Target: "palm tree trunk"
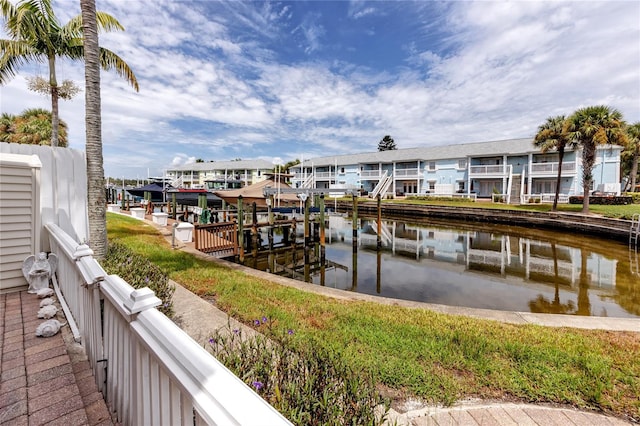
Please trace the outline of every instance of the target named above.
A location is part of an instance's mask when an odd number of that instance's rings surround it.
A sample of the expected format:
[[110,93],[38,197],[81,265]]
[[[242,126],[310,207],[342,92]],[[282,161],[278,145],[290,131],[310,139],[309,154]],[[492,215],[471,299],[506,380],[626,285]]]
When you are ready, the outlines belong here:
[[630,175],[631,179],[631,192],[635,192],[636,190],[636,179],[638,172],[638,164],[640,157],[640,148],[638,148],[634,153]]
[[596,149],[594,143],[583,143],[583,206],[582,213],[589,214],[589,197],[592,183],[593,179],[592,173],[593,167],[595,160],[595,153]]
[[52,120],[51,147],[58,147],[59,119],[59,106],[58,108],[59,100],[58,89],[56,76],[55,63],[55,55],[50,55],[48,60],[49,64],[49,80],[51,95],[52,108],[52,112],[51,116]]
[[564,147],[559,147],[558,151],[559,159],[557,179],[556,186],[554,201],[552,208],[552,211],[557,211],[557,207],[561,185],[562,166],[564,154]]
[[90,246],[99,260],[106,256],[107,250],[106,215],[106,201],[101,133],[100,65],[95,0],[80,0],[83,26],[85,65],[86,143],[88,194],[89,230]]

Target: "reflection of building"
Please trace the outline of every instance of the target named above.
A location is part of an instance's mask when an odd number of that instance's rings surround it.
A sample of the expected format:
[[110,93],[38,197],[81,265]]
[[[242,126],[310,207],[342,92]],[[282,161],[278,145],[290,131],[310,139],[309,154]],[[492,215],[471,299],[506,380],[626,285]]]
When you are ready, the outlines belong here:
[[[371,193],[402,195],[411,194],[463,194],[489,198],[494,193],[501,194],[514,204],[524,197],[546,200],[555,192],[555,185],[559,165],[557,152],[542,154],[533,144],[533,139],[510,140],[419,148],[314,158],[290,169],[295,174],[292,180],[293,186],[323,188],[355,188]],[[621,147],[598,147],[596,163],[593,170],[594,189],[603,184],[614,184],[615,188],[620,181],[619,168]],[[561,194],[574,195],[582,193],[581,180],[582,165],[580,152],[569,150],[565,155],[562,165]]]
[[[582,257],[583,253],[588,256],[586,260],[588,282],[590,287],[614,287],[616,283],[616,274],[617,262],[595,253],[589,253],[580,249],[546,241],[496,233],[479,231],[417,226],[394,221],[383,221],[382,226],[381,244],[383,249],[396,255],[418,259],[425,258],[464,266],[467,270],[499,275],[516,277],[529,281],[551,284],[561,284],[573,287],[580,285]],[[352,243],[352,223],[349,218],[336,216],[330,218],[328,235],[339,242]],[[378,224],[375,220],[360,219],[358,239],[358,246],[376,249]]]
[[[518,276],[530,281],[567,284],[572,286],[579,285],[582,250],[544,241],[479,232],[476,237],[468,239],[467,254],[467,265],[469,269],[485,272],[491,271],[505,275]],[[591,253],[586,261],[590,286],[603,287],[615,287],[617,261],[606,258],[597,254]]]

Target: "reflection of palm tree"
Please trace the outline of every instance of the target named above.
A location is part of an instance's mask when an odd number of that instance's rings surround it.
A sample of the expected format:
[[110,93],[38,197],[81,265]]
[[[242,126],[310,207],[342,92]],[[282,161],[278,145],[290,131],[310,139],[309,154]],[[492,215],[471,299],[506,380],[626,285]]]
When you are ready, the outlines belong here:
[[590,316],[591,314],[591,307],[588,292],[590,282],[587,266],[587,259],[588,253],[585,249],[581,249],[581,268],[579,281],[578,298],[578,309],[576,312],[577,315]]
[[569,300],[565,305],[560,302],[559,287],[559,273],[557,257],[556,245],[553,241],[551,244],[554,266],[554,282],[555,286],[554,301],[549,301],[542,295],[540,295],[535,299],[529,302],[529,307],[531,312],[538,313],[569,314],[575,312],[575,305],[573,301]]

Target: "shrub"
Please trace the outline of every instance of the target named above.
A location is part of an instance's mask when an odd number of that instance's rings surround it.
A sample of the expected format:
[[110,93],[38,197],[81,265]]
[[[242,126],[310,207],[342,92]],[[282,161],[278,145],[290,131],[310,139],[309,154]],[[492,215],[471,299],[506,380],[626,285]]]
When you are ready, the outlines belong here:
[[[595,205],[624,205],[633,204],[634,202],[633,198],[629,196],[589,196],[589,203]],[[584,197],[582,196],[572,196],[568,198],[570,204],[582,204]]]
[[463,203],[468,202],[475,202],[474,198],[457,197],[449,196],[437,196],[419,195],[414,196],[407,196],[405,200],[431,201],[438,201],[459,202]]
[[631,197],[633,201],[634,204],[640,204],[640,192],[629,192],[622,194],[627,197]]
[[109,240],[108,251],[106,257],[101,263],[103,267],[108,274],[116,274],[126,281],[132,286],[137,289],[145,287],[149,287],[163,303],[157,309],[170,318],[173,316],[173,310],[172,297],[175,290],[174,286],[169,284],[168,276],[157,266],[144,257],[135,253],[123,244]]
[[[360,372],[356,373],[348,367],[339,353],[320,344],[306,344],[295,347],[292,341],[292,329],[280,336],[276,333],[269,332],[269,339],[261,335],[252,338],[244,339],[240,330],[220,329],[209,340],[209,349],[214,356],[252,388],[264,399],[293,423],[299,425],[375,425],[382,424],[385,416],[375,416],[376,408],[385,402],[375,389],[375,382],[370,374]],[[268,320],[264,317],[262,321],[256,320],[258,324],[264,323]]]

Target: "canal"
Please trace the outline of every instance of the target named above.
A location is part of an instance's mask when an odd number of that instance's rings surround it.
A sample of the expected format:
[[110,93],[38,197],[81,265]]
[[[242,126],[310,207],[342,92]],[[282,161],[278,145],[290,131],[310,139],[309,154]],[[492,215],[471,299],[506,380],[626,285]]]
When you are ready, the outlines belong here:
[[[326,267],[313,267],[309,279],[313,283],[350,291],[393,298],[446,305],[512,311],[593,316],[640,317],[640,273],[638,269],[640,255],[626,244],[611,240],[540,229],[440,220],[424,223],[383,220],[380,227],[375,218],[358,217],[356,250],[354,254],[352,219],[346,216],[332,215],[325,219]],[[303,280],[301,274],[283,265],[278,274]],[[304,234],[303,226],[299,223],[297,234]]]

